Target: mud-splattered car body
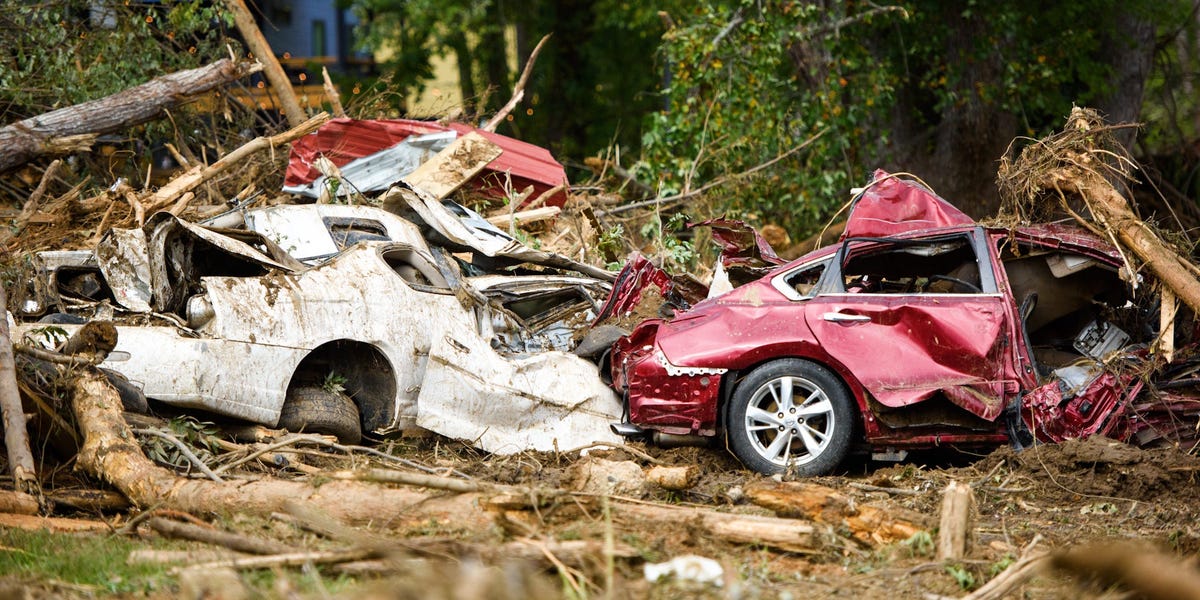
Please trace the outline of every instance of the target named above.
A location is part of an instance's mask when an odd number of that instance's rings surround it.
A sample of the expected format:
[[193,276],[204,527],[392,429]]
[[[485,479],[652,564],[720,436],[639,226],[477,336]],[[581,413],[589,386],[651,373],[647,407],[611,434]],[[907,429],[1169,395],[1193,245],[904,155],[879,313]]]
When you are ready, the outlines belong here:
[[[992,445],[1038,438],[1048,441],[1118,431],[1131,435],[1160,422],[1120,418],[1137,390],[1095,365],[1153,338],[1142,296],[1135,296],[1116,250],[1087,231],[1059,224],[1009,228],[983,227],[919,185],[880,173],[857,201],[840,242],[771,269],[767,275],[663,319],[648,319],[614,345],[611,360],[612,383],[626,400],[627,420],[614,428],[632,436],[645,433],[710,436],[726,431],[730,448],[747,466],[765,472],[823,473],[837,465],[851,447],[863,442],[876,452],[950,444]],[[613,297],[631,297],[619,280]],[[1195,401],[1179,399],[1194,413]]]
[[[282,206],[250,211],[241,219],[249,229],[211,229],[160,212],[143,229],[111,231],[93,253],[53,254],[35,281],[49,281],[42,294],[28,294],[16,312],[28,321],[50,312],[115,322],[119,342],[102,366],[121,373],[147,397],[180,407],[197,408],[258,423],[312,429],[323,412],[332,414],[328,433],[353,439],[358,431],[383,433],[419,426],[501,453],[573,447],[597,441],[620,441],[608,429],[608,421],[619,417],[618,399],[599,381],[594,364],[571,354],[573,329],[585,327],[610,288],[609,281],[577,272],[499,268],[543,257],[497,231],[465,225],[446,206],[431,201],[422,208],[430,219],[413,221],[374,207],[335,205]],[[314,413],[288,423],[289,405],[296,398],[320,404]],[[471,247],[472,234],[496,241],[498,248]],[[18,335],[44,328],[40,323],[19,324]],[[565,258],[546,255],[549,263],[571,266]],[[441,232],[435,218],[458,228]]]

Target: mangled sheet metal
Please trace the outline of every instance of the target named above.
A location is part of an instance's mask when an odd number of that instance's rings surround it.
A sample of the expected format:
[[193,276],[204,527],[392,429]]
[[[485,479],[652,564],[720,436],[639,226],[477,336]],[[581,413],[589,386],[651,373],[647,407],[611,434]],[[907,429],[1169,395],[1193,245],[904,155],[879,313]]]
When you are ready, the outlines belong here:
[[512,357],[500,356],[481,338],[444,336],[434,339],[417,402],[417,425],[451,438],[468,440],[477,447],[496,454],[512,454],[527,450],[546,451],[566,451],[594,442],[620,443],[620,438],[609,431],[609,424],[621,417],[621,400],[599,378],[594,364],[572,355],[554,352]]
[[385,194],[384,205],[397,203],[408,206],[419,220],[441,236],[438,243],[456,250],[471,250],[491,258],[500,259],[506,264],[527,263],[549,267],[570,270],[607,281],[615,280],[615,275],[608,271],[557,254],[532,249],[493,226],[476,213],[452,202],[439,200],[419,189],[401,183],[394,186]]
[[881,170],[876,170],[873,180],[855,200],[841,239],[860,237],[868,238],[893,236],[904,233],[950,226],[972,225],[974,220],[918,182],[900,179]]
[[[96,251],[102,260],[56,262],[63,268],[88,269],[87,275],[105,283],[93,300],[56,304],[77,319],[104,316],[117,318],[118,345],[103,366],[122,373],[149,398],[274,426],[298,388],[325,395],[327,402],[352,402],[364,430],[382,433],[411,428],[419,417],[418,394],[440,388],[464,398],[487,398],[491,410],[474,414],[440,396],[434,399],[432,425],[448,435],[461,435],[465,419],[490,432],[483,438],[490,448],[520,449],[583,446],[599,439],[613,440],[607,425],[621,404],[599,382],[595,365],[565,352],[575,346],[574,332],[586,327],[609,288],[608,282],[575,274],[463,276],[458,263],[441,248],[426,244],[417,225],[376,207],[309,205],[254,209],[243,216],[247,229],[211,229],[160,212],[143,229],[111,232]],[[456,358],[448,351],[430,351],[443,338],[477,351],[458,366],[438,363]],[[448,368],[489,375],[481,381],[460,378],[452,389],[442,381]],[[543,428],[524,426],[530,415],[549,421]],[[39,327],[28,322],[18,327],[18,334]],[[472,432],[463,438],[471,444],[479,436]],[[315,264],[302,264],[290,251]],[[453,427],[438,424],[458,420]]]
[[360,192],[381,191],[410,172],[420,162],[446,147],[450,141],[470,133],[481,135],[501,148],[502,154],[488,163],[484,172],[468,184],[483,193],[502,200],[508,196],[507,190],[533,188],[529,201],[557,188],[544,202],[560,207],[566,200],[565,186],[567,182],[564,168],[545,149],[516,139],[456,123],[445,126],[432,122],[402,119],[356,120],[343,118],[331,120],[315,133],[300,139],[293,144],[284,184],[285,191],[316,197],[320,195],[324,176],[319,167],[319,159],[324,159],[341,169],[342,176]]

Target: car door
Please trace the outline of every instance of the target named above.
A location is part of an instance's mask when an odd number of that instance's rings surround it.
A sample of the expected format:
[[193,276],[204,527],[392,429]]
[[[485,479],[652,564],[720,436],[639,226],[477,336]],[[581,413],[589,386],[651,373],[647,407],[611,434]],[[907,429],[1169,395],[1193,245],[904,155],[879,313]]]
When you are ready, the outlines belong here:
[[846,368],[878,402],[891,408],[918,403],[941,391],[950,401],[982,418],[993,421],[1019,387],[1008,348],[1011,337],[1011,301],[999,291],[981,230],[977,229],[918,239],[846,239],[820,284],[820,292],[806,304],[806,320],[823,349]]

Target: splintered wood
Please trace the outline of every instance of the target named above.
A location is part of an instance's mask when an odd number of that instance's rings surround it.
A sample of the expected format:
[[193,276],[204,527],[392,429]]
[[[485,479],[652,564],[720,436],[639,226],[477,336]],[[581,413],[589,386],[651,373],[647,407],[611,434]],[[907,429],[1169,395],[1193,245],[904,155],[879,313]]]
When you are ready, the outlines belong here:
[[763,482],[754,483],[746,488],[746,496],[752,502],[786,517],[804,517],[820,523],[846,527],[855,539],[870,545],[882,545],[905,540],[927,528],[921,524],[925,519],[924,515],[896,509],[883,509],[867,504],[856,503],[852,498],[833,489],[814,484],[795,482]]

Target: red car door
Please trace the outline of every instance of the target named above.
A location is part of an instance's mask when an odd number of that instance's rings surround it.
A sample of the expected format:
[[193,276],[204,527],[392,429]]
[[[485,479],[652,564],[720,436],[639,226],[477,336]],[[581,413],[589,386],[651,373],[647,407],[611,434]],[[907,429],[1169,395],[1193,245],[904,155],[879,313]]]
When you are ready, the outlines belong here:
[[998,290],[981,229],[916,240],[848,240],[821,285],[821,291],[806,304],[806,320],[820,344],[833,358],[841,363],[879,403],[891,407],[908,406],[941,392],[952,402],[983,419],[994,420],[1019,388],[1011,359],[1011,300]]

